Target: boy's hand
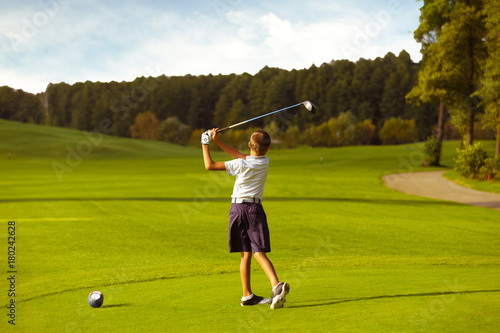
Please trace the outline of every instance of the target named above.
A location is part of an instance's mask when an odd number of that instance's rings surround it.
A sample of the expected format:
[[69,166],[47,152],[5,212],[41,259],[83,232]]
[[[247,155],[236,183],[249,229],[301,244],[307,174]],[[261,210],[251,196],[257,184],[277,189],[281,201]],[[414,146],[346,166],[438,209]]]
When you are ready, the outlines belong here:
[[204,145],[208,145],[212,138],[211,132],[212,131],[208,130],[204,132],[203,132],[201,136],[201,143]]
[[210,133],[213,141],[216,142],[218,141],[219,133],[217,132],[218,128],[212,128],[214,129],[210,130]]

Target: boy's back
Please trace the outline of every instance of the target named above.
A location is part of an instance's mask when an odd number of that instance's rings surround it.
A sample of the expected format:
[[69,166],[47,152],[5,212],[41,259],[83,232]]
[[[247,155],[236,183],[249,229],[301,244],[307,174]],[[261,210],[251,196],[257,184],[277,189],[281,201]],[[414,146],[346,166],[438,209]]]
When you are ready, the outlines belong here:
[[262,199],[269,166],[269,160],[267,156],[247,156],[246,159],[236,159],[225,162],[226,170],[229,176],[236,176],[236,180],[234,185],[232,197],[233,199],[242,198],[251,198]]

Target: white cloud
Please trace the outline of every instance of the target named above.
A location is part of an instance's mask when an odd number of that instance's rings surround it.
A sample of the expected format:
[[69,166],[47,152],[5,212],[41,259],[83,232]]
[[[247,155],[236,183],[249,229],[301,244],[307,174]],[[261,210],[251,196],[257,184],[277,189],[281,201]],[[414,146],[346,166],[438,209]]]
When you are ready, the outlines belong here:
[[[407,20],[409,13],[392,14],[389,21],[377,20],[377,14],[388,9],[387,5],[377,6],[370,2],[371,9],[380,7],[380,11],[369,12],[358,6],[312,1],[306,6],[297,7],[299,2],[289,2],[290,8],[270,2],[251,4],[242,2],[216,14],[211,11],[191,9],[173,10],[163,2],[128,2],[113,5],[95,0],[45,0],[44,4],[56,1],[59,5],[47,13],[36,0],[17,9],[10,8],[0,14],[0,84],[35,92],[42,92],[49,82],[106,81],[132,80],[138,76],[204,74],[255,73],[266,65],[288,69],[303,68],[337,59],[375,58],[391,51],[397,54],[404,48],[415,58],[419,48],[409,31],[417,26],[401,31],[402,20]],[[418,24],[418,10],[414,15]]]
[[292,43],[297,34],[288,21],[280,19],[275,14],[271,13],[260,18],[260,21],[268,32],[268,36],[266,39],[265,44],[274,49],[276,45],[284,45]]

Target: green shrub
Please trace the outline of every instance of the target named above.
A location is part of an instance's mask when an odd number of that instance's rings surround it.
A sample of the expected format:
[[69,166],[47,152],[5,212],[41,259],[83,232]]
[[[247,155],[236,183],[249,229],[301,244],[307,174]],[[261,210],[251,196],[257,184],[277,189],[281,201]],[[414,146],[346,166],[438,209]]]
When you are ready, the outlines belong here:
[[496,176],[500,176],[500,156],[498,156],[494,158],[486,158],[484,166],[481,167],[480,172],[480,179],[485,180],[492,179],[496,177]]
[[284,138],[284,143],[287,148],[295,148],[297,147],[299,143],[300,131],[298,127],[296,126],[291,126],[286,130]]
[[349,111],[340,113],[337,118],[331,118],[326,122],[324,122],[316,126],[314,125],[310,125],[302,132],[301,141],[313,147],[331,147],[353,145],[357,143],[358,130],[357,128],[356,117]]
[[151,111],[147,111],[136,115],[134,124],[129,127],[129,131],[132,138],[137,138],[151,140],[158,140],[160,133],[160,123],[155,114]]
[[329,120],[329,126],[332,134],[336,137],[337,145],[343,146],[352,145],[356,144],[356,134],[357,136],[356,127],[356,117],[349,111],[347,112],[341,112],[332,124]]
[[356,125],[357,129],[357,142],[362,145],[367,145],[371,144],[375,136],[376,128],[377,127],[373,124],[371,119],[367,119],[362,122],[361,122]]
[[190,140],[192,134],[192,130],[190,126],[184,124],[176,117],[170,117],[162,121],[159,125],[159,132],[158,136],[160,140],[176,144],[182,145],[186,145]]
[[427,159],[427,165],[432,166],[439,166],[440,164],[440,159],[442,147],[442,143],[438,142],[435,138],[434,136],[429,136],[427,142],[425,143],[424,150],[425,155],[426,153]]
[[480,178],[481,170],[486,164],[487,155],[483,148],[482,144],[480,142],[476,142],[475,144],[467,146],[464,141],[464,149],[457,149],[458,156],[455,159],[455,170],[463,176],[467,178],[477,179]]
[[391,118],[385,121],[385,122],[379,133],[380,139],[384,145],[402,144],[411,142],[415,142],[417,138],[416,126],[415,125],[415,120],[406,120],[399,118]]

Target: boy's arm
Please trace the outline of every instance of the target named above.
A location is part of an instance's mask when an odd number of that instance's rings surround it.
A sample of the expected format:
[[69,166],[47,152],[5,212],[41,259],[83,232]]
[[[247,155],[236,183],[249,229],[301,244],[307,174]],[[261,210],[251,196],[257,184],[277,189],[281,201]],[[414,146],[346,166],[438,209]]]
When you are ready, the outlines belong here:
[[226,170],[225,163],[226,162],[214,162],[210,155],[209,146],[208,144],[203,144],[202,146],[204,161],[205,166],[206,170],[210,170],[221,171]]
[[217,133],[217,128],[216,128],[211,131],[212,136],[212,140],[225,152],[230,156],[235,159],[241,158],[245,160],[248,155],[247,155],[240,152],[236,149],[218,140],[219,133]]

